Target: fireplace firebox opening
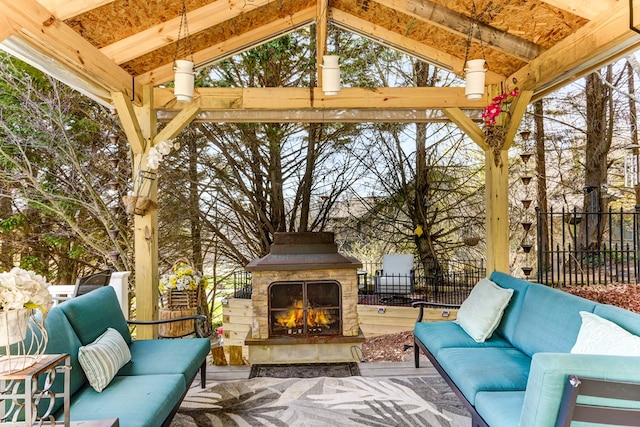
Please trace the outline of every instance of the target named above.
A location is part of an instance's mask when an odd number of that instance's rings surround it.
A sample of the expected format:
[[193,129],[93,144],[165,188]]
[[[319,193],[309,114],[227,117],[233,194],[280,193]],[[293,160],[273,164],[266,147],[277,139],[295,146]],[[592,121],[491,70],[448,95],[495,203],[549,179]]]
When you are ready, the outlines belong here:
[[319,280],[317,281],[295,281],[275,282],[270,285],[268,293],[269,309],[269,337],[276,337],[289,336],[294,337],[303,337],[325,335],[342,335],[342,325],[341,287],[339,282],[331,280]]

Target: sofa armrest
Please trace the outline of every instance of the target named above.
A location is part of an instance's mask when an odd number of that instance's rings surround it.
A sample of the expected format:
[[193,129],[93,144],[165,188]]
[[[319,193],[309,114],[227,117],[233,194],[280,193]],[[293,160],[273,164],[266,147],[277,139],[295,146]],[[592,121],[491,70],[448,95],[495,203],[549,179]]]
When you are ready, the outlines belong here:
[[520,421],[520,427],[544,427],[555,425],[558,415],[565,386],[569,375],[620,381],[640,382],[640,357],[593,355],[561,353],[538,353],[533,356]]
[[170,319],[154,320],[147,321],[137,320],[127,320],[127,324],[132,325],[155,325],[175,322],[189,320],[194,320],[194,329],[197,337],[202,338],[206,338],[209,336],[204,332],[207,328],[203,327],[202,325],[207,323],[208,318],[204,315],[191,315],[189,316],[184,316]]
[[448,308],[457,309],[461,306],[458,304],[449,304],[433,302],[420,301],[416,301],[412,303],[412,307],[416,308],[417,306],[419,309],[419,313],[416,322],[420,322],[423,320],[424,312],[424,307],[441,308]]

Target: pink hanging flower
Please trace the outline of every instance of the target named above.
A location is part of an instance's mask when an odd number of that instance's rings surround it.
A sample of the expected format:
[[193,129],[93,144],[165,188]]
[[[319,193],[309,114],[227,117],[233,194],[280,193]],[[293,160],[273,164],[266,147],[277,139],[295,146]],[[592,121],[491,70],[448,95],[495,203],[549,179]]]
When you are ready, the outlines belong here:
[[497,96],[493,98],[491,103],[483,109],[482,116],[485,126],[490,127],[497,125],[497,119],[504,110],[503,105],[511,102],[513,98],[517,97],[519,93],[519,89],[514,89],[508,92],[504,92]]

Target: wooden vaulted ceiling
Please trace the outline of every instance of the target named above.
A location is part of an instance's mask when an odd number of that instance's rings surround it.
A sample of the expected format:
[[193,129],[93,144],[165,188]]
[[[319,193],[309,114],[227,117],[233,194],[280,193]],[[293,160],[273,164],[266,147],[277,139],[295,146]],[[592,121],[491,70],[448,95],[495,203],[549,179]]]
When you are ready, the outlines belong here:
[[[159,86],[172,80],[175,45],[179,30],[182,0],[0,0],[0,48],[32,64],[104,104],[112,105],[116,93],[122,94],[138,105],[144,85]],[[443,67],[462,77],[469,29],[472,21],[472,0],[186,0],[187,18],[196,67],[210,64],[258,45],[300,27],[316,24],[320,55],[324,49],[328,25],[336,25]],[[534,92],[534,97],[542,96],[635,49],[640,45],[640,35],[631,30],[629,24],[629,2],[625,0],[475,0],[478,25],[473,35],[469,57],[485,57],[488,64],[487,83],[504,83]],[[467,102],[459,89],[452,97],[440,91],[431,101],[434,108],[452,106],[441,104],[443,98],[456,98],[456,107],[481,108],[487,100]],[[160,102],[171,105],[169,93]],[[635,14],[640,17],[640,6]]]

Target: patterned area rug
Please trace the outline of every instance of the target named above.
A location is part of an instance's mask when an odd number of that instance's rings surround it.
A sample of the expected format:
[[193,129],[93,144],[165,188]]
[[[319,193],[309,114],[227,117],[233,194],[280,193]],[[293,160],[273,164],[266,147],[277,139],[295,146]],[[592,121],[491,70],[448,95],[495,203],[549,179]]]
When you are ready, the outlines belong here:
[[342,378],[319,377],[315,378],[279,378],[263,377],[214,384],[203,390],[196,386],[190,389],[170,427],[241,426],[383,426],[471,427],[471,420],[469,414],[445,382],[438,377],[370,378],[354,376]]

